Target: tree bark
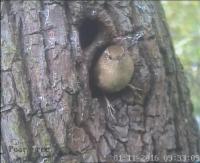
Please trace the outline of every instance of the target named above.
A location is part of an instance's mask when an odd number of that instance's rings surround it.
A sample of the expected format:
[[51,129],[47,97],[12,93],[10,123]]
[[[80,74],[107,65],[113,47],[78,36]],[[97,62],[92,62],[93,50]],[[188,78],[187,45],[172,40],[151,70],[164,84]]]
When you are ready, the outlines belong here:
[[[140,162],[156,161],[161,162],[170,161],[171,156],[185,155],[189,157],[186,162],[191,162],[190,156],[200,156],[200,139],[198,126],[192,114],[192,105],[189,91],[184,75],[182,66],[175,55],[163,10],[159,2],[155,1],[61,1],[54,0],[27,1],[15,0],[17,1],[2,1],[1,6],[1,44],[2,48],[1,59],[1,80],[2,84],[1,93],[1,162],[9,163],[24,162],[28,163],[51,162],[109,162],[132,161]],[[108,45],[119,43],[115,40],[120,40],[128,46],[135,64],[134,71],[131,84],[143,90],[132,90],[128,87],[118,93],[108,95],[109,100],[116,110],[116,120],[111,119],[107,113],[106,104],[101,93],[95,86],[92,75],[97,58]],[[149,161],[148,156],[154,156]],[[177,158],[173,157],[175,163]]]

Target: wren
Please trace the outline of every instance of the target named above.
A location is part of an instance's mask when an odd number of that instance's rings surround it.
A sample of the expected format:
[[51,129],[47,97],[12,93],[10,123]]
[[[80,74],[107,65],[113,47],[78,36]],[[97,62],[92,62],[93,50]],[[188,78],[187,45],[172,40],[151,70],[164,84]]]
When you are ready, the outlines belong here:
[[134,64],[132,59],[128,53],[126,53],[123,47],[118,45],[112,45],[105,49],[105,50],[97,62],[96,66],[95,67],[95,76],[97,84],[98,87],[103,91],[107,93],[114,93],[119,91],[126,87],[130,81],[131,80],[134,69]]
[[[125,88],[125,87],[129,86],[133,89],[138,89],[128,83],[130,82],[134,71],[134,62],[130,55],[129,54],[121,45],[112,45],[108,47],[107,47],[96,63],[94,73],[95,78],[97,87],[104,93],[113,93],[118,92]],[[115,112],[115,110],[110,103],[106,96],[104,95],[107,104],[108,110],[112,117],[114,117],[112,113],[113,112]]]

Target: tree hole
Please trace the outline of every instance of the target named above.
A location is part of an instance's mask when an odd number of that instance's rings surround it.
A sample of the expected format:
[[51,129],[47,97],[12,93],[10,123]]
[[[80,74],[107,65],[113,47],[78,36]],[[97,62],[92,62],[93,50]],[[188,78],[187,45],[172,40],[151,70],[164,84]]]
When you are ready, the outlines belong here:
[[102,23],[97,20],[89,18],[85,18],[79,27],[79,32],[80,44],[82,48],[83,49],[87,47],[94,41],[97,36],[101,31],[102,27]]

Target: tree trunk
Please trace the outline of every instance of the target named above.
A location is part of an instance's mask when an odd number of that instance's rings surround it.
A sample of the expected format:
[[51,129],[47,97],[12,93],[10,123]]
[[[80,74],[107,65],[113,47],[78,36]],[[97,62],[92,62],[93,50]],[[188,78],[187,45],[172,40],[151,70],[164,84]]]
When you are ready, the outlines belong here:
[[[130,161],[134,162],[163,161],[177,160],[179,156],[188,156],[186,162],[190,162],[190,159],[199,159],[200,149],[199,130],[196,122],[192,114],[192,106],[188,89],[181,64],[175,56],[165,17],[160,3],[155,1],[66,1],[25,1],[2,1],[1,6],[1,39],[2,52],[1,59],[2,90],[1,99],[1,163],[10,163],[24,162],[32,163],[47,162],[51,163],[92,162],[111,162]],[[133,91],[128,87],[118,93],[106,95],[116,111],[114,115],[116,119],[112,119],[107,112],[106,104],[101,91],[96,88],[92,73],[98,57],[108,45],[120,43],[128,47],[132,58],[135,64],[133,77],[130,84],[142,89]]]

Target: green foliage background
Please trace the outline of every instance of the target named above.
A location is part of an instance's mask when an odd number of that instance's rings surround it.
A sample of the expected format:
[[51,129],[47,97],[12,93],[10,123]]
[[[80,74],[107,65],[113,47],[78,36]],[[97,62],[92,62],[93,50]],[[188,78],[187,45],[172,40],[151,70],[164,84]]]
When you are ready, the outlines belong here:
[[174,45],[176,53],[180,59],[183,65],[190,89],[191,97],[193,103],[194,109],[194,114],[199,115],[200,117],[200,1],[162,1],[162,4],[164,8],[167,19]]

